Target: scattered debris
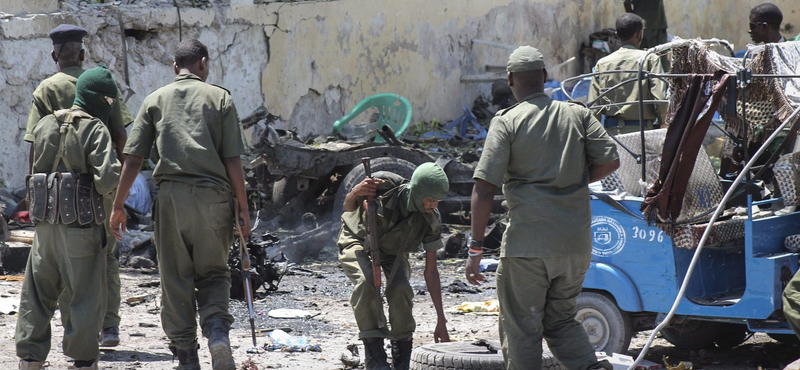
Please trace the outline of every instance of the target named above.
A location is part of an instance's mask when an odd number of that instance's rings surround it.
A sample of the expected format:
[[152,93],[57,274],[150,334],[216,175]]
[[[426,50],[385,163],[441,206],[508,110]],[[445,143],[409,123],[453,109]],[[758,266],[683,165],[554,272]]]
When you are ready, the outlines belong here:
[[242,363],[241,370],[259,370],[258,367],[254,361],[251,360],[253,359],[247,359]]
[[304,336],[293,336],[281,330],[274,330],[268,334],[272,344],[268,345],[264,344],[267,351],[297,352],[321,352],[321,346],[308,344],[308,339]]
[[150,295],[143,295],[141,296],[135,296],[126,298],[125,301],[128,305],[132,307],[146,302],[149,296]]
[[19,298],[2,298],[0,301],[0,313],[9,315],[16,314],[19,308]]
[[275,309],[268,312],[268,316],[272,318],[283,319],[306,319],[316,317],[322,313],[313,313],[309,311],[297,309]]
[[499,315],[499,310],[500,308],[498,300],[494,299],[483,302],[465,302],[458,306],[450,312],[457,313],[470,313],[482,315]]
[[499,260],[491,258],[482,258],[480,262],[480,272],[495,272],[497,269],[499,264]]
[[[250,273],[251,281],[251,288],[253,293],[266,283],[265,291],[270,292],[274,292],[278,290],[278,284],[289,268],[289,263],[284,254],[279,252],[271,257],[269,255],[268,250],[274,247],[280,240],[272,233],[263,233],[260,242],[254,234],[247,243],[248,251],[251,263]],[[231,247],[229,257],[228,264],[231,270],[231,288],[230,295],[232,299],[245,299],[244,290],[239,249],[239,242],[237,239]]]
[[459,293],[476,294],[481,292],[480,289],[467,283],[459,279],[454,281],[446,288],[448,292],[453,293]]
[[[635,361],[634,357],[616,353],[609,355],[604,352],[596,352],[598,361],[605,360],[612,364],[614,370],[627,370]],[[646,360],[642,360],[635,369],[638,370],[654,370],[663,369],[662,366],[654,362]]]
[[678,363],[678,364],[674,366],[670,364],[671,362],[669,357],[665,355],[662,359],[667,370],[693,370],[692,363],[687,361],[682,361]]
[[343,365],[344,365],[348,368],[352,368],[353,369],[357,368],[361,365],[361,361],[357,344],[352,344],[352,343],[347,346],[347,352],[342,352],[340,355],[340,359]]

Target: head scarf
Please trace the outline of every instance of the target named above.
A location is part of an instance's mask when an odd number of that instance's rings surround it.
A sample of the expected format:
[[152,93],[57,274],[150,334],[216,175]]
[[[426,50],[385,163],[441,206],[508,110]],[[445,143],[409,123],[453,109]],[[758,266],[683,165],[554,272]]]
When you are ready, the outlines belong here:
[[446,198],[449,188],[449,181],[443,169],[434,163],[428,162],[421,165],[415,170],[409,182],[403,190],[401,194],[401,201],[405,203],[408,212],[425,212],[423,201],[424,197],[431,197],[437,200],[441,200]]

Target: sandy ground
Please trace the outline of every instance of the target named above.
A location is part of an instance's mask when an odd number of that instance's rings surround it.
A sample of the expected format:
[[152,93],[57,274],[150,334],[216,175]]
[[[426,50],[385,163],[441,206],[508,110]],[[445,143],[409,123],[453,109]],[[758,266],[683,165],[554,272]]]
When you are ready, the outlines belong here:
[[[257,338],[259,347],[270,342],[264,331],[273,328],[290,328],[291,334],[306,336],[311,344],[319,344],[323,352],[288,353],[284,352],[267,352],[251,356],[245,352],[251,345],[247,310],[244,302],[232,301],[231,310],[237,320],[231,333],[234,355],[238,364],[250,359],[261,369],[346,369],[339,358],[349,344],[358,343],[357,332],[348,299],[351,286],[336,261],[307,263],[301,267],[314,272],[299,272],[283,277],[278,292],[267,295],[261,292],[255,304],[256,328],[262,331]],[[143,298],[144,302],[136,305],[122,304],[121,344],[116,348],[101,349],[101,369],[175,369],[177,364],[167,347],[168,342],[161,328],[159,315],[160,289],[157,285],[159,277],[156,270],[126,269],[121,272],[123,301],[130,298]],[[776,342],[764,334],[756,334],[738,347],[729,350],[713,349],[698,351],[680,351],[662,339],[658,339],[646,358],[660,364],[663,356],[668,356],[674,361],[691,361],[696,369],[742,370],[747,369],[781,369],[800,355],[800,348]],[[435,320],[435,312],[426,291],[422,273],[424,262],[412,256],[413,285],[418,294],[414,297],[417,326],[415,346],[431,343]],[[497,339],[497,317],[448,313],[448,326],[452,340]],[[1,315],[0,320],[0,369],[15,369],[17,365],[13,336],[16,320],[16,315]],[[443,293],[445,308],[454,307],[465,301],[483,301],[496,297],[494,274],[488,273],[488,282],[479,293]],[[70,365],[69,359],[61,353],[60,344],[63,331],[58,316],[52,320],[53,334],[53,348],[48,359],[52,369],[67,369]],[[438,262],[444,289],[461,276],[462,260],[445,260]],[[266,313],[275,308],[293,308],[306,310],[318,315],[308,319],[270,319]],[[21,282],[2,282],[0,286],[0,298],[18,300]],[[634,338],[628,355],[637,356],[651,332],[641,332]],[[200,339],[202,368],[210,369],[210,360],[204,339]]]

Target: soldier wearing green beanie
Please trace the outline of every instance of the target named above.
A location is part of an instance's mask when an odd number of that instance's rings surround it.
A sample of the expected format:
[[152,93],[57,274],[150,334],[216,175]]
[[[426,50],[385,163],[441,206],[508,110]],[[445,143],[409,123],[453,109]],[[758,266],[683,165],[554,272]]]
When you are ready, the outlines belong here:
[[[437,208],[438,202],[446,197],[449,189],[449,181],[443,169],[434,163],[424,163],[415,170],[409,181],[391,172],[376,172],[372,178],[366,178],[348,193],[344,202],[343,224],[338,238],[339,258],[345,273],[355,286],[350,298],[359,330],[359,337],[365,344],[365,366],[367,370],[390,370],[383,345],[385,337],[391,340],[393,370],[409,369],[412,346],[412,337],[416,326],[412,313],[412,301],[414,294],[409,282],[410,270],[408,259],[409,253],[417,251],[421,245],[425,253],[425,281],[437,314],[437,323],[434,333],[434,341],[439,342],[449,341],[441,297],[441,285],[437,268],[436,251],[442,247],[440,218]],[[385,292],[389,314],[388,326],[379,327],[378,322],[386,322],[378,292],[373,284],[373,273],[370,260],[364,250],[367,236],[367,216],[365,200],[367,196],[375,196],[378,206],[378,224],[380,239],[380,262],[384,273],[387,277]]]
[[[63,353],[75,359],[75,369],[96,369],[100,350],[97,339],[106,307],[106,235],[102,216],[95,211],[87,223],[83,217],[86,213],[76,220],[69,205],[86,204],[80,188],[93,188],[97,195],[96,199],[113,194],[121,167],[113,148],[110,133],[99,116],[107,117],[116,96],[116,85],[108,70],[101,66],[87,71],[78,78],[75,105],[46,116],[39,121],[33,131],[33,178],[39,175],[48,175],[48,184],[60,190],[57,203],[47,197],[32,197],[32,213],[38,208],[34,203],[45,201],[48,207],[58,210],[58,215],[38,222],[32,248],[28,260],[21,295],[15,338],[17,355],[20,359],[19,369],[41,369],[50,349],[50,323],[57,305],[61,310],[64,326]],[[65,181],[70,175],[91,179],[75,191]]]
[[489,218],[496,188],[501,185],[509,207],[509,224],[503,236],[497,273],[497,290],[500,307],[499,330],[506,370],[542,370],[542,338],[565,369],[573,370],[612,369],[608,361],[598,361],[584,329],[576,320],[576,300],[591,258],[589,182],[598,181],[620,166],[615,144],[589,110],[576,104],[554,101],[543,91],[547,75],[542,54],[532,46],[522,46],[510,54],[508,64],[508,83],[518,103],[507,109],[499,111],[492,121],[481,157],[473,175],[476,182],[473,188],[470,251],[465,270],[466,279],[475,286],[485,279],[479,270],[485,229]]
[[[77,78],[86,71],[82,68],[85,57],[82,40],[90,33],[85,29],[71,24],[60,24],[48,33],[53,45],[51,56],[56,65],[58,72],[42,81],[33,93],[24,140],[33,143],[33,130],[42,118],[59,110],[71,108],[75,99]],[[104,316],[100,341],[103,348],[119,345],[119,330],[120,286],[118,262],[114,254],[116,239],[107,237],[107,307]],[[108,127],[112,142],[111,150],[115,150],[120,161],[124,161],[122,150],[127,140],[127,133],[125,127],[134,120],[118,92],[110,96],[116,98],[107,117],[101,120]],[[106,214],[111,212],[113,194],[105,200]],[[110,235],[110,229],[106,221],[106,233]],[[33,160],[31,145],[30,163],[32,166]]]

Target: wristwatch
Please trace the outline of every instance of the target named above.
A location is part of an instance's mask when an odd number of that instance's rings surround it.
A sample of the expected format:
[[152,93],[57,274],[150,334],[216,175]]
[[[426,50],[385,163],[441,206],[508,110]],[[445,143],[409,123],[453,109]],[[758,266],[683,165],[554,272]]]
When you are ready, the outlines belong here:
[[482,249],[483,247],[483,241],[474,240],[470,236],[468,244],[469,249]]

